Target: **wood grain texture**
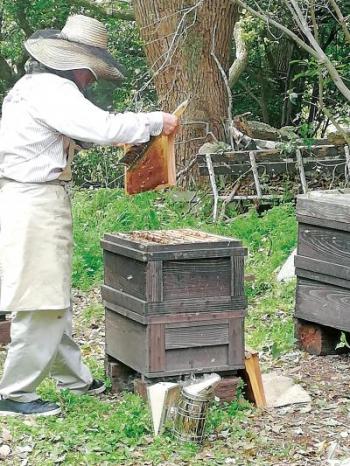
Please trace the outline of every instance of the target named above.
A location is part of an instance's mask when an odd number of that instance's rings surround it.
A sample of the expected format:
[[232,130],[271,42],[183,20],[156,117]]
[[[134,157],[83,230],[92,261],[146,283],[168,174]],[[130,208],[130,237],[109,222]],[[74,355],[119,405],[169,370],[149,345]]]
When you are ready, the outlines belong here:
[[229,318],[228,337],[229,342],[228,347],[228,364],[233,365],[241,362],[243,368],[244,362],[244,350],[245,346],[244,339],[244,320],[234,317]]
[[188,312],[192,313],[199,312],[211,312],[231,310],[243,310],[246,306],[246,298],[242,296],[235,297],[227,296],[208,297],[200,298],[178,299],[170,300],[158,303],[148,303],[138,298],[107,286],[103,285],[101,288],[102,298],[106,301],[121,307],[143,315],[157,314],[180,313]]
[[[285,161],[273,162],[258,162],[257,167],[258,173],[263,173],[269,175],[274,175],[286,173],[291,174],[299,173],[298,168],[295,160],[291,159],[286,159]],[[323,170],[337,174],[344,174],[344,166],[345,160],[333,159],[325,159],[317,161],[314,159],[303,159],[304,172],[312,172],[319,167],[319,162],[327,166]],[[219,175],[229,175],[227,174],[238,176],[247,172],[251,166],[249,162],[243,163],[233,163],[215,162],[213,165],[214,174]],[[207,176],[209,175],[207,166],[203,164],[199,164],[199,171],[202,176]]]
[[145,300],[146,298],[146,264],[131,258],[115,254],[105,251],[104,254],[104,281],[105,285],[125,293],[130,294],[138,298]]
[[214,322],[215,325],[207,321],[206,326],[202,321],[199,326],[198,323],[186,323],[186,326],[174,325],[166,325],[165,334],[165,349],[168,350],[179,348],[185,348],[209,346],[213,346],[221,344],[229,344],[228,329],[228,320]]
[[309,195],[297,196],[297,214],[318,219],[322,219],[350,224],[350,194],[342,194],[338,192],[331,194],[326,192],[323,194],[317,191],[316,195],[312,193]]
[[350,291],[343,288],[302,278],[298,278],[297,285],[296,296],[295,317],[301,319],[346,331],[350,331]]
[[303,256],[297,254],[294,261],[296,268],[312,271],[326,275],[339,278],[339,279],[350,280],[350,268],[345,266],[333,263],[311,258]]
[[113,312],[106,310],[105,315],[105,341],[106,353],[135,370],[139,372],[143,372],[148,370],[148,346],[146,326]]
[[322,283],[330,284],[331,285],[335,285],[346,289],[350,289],[350,281],[329,275],[324,274],[300,268],[296,268],[295,273],[297,277],[305,278]]
[[336,230],[346,231],[349,232],[350,230],[350,222],[349,224],[338,221],[328,219],[324,219],[315,217],[310,217],[303,215],[299,215],[299,213],[296,217],[298,221],[298,223],[302,223],[308,225],[315,225]]
[[147,263],[146,284],[146,298],[148,302],[159,302],[163,301],[163,261],[150,261]]
[[298,254],[305,257],[316,259],[322,261],[350,267],[350,234],[342,231],[310,225],[306,225],[301,223],[299,224],[298,243]]
[[149,371],[153,372],[164,371],[165,369],[165,331],[164,324],[154,324],[147,327],[148,336],[149,352]]
[[231,292],[230,287],[231,278],[230,259],[229,257],[214,259],[202,259],[182,261],[165,261],[163,264],[164,300],[169,300],[185,298],[195,298],[215,296],[230,296]]
[[230,260],[231,262],[231,296],[244,296],[244,257],[240,256],[231,256]]
[[184,348],[169,350],[166,351],[166,369],[170,371],[176,371],[176,370],[192,372],[193,371],[200,371],[202,372],[208,370],[212,371],[213,366],[222,370],[229,370],[228,357],[228,349],[227,345],[218,345],[216,346],[200,347]]
[[194,314],[189,321],[187,314],[167,315],[163,316],[164,322],[149,322],[142,324],[119,314],[112,310],[106,308],[106,353],[147,377],[151,377],[187,374],[191,372],[199,372],[214,371],[225,372],[244,367],[243,317],[242,313],[230,313],[226,312],[214,314],[213,320],[210,314],[204,317],[199,313]]

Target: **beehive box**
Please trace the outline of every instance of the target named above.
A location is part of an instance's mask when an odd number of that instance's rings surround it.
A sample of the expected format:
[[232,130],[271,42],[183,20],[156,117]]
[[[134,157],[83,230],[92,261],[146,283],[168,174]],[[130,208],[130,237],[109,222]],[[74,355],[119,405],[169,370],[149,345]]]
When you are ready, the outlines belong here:
[[350,190],[336,191],[312,192],[305,195],[298,196],[297,204],[298,236],[298,248],[295,260],[297,283],[295,317],[341,330],[350,331]]
[[218,371],[230,371],[244,367],[244,319],[246,304],[244,292],[244,257],[246,251],[238,240],[209,234],[187,229],[166,231],[136,232],[125,234],[105,235],[102,244],[104,250],[105,280],[102,291],[106,312],[106,354],[134,369],[147,377],[159,377],[197,372]]
[[102,241],[104,253],[104,284],[102,288],[102,295],[104,300],[128,311],[130,316],[134,314],[148,315],[165,313],[204,312],[241,310],[247,306],[244,291],[244,257],[247,251],[238,240],[188,229],[177,230],[107,234]]
[[111,309],[106,302],[106,322],[105,345],[106,354],[121,362],[149,378],[213,371],[219,372],[236,370],[244,367],[244,311],[205,313],[165,314],[149,316],[135,320],[123,315],[112,305]]

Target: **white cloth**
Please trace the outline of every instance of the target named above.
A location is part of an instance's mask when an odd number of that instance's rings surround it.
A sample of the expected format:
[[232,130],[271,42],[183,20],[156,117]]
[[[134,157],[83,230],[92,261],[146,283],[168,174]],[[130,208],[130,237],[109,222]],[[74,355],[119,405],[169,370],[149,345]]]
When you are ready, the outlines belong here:
[[113,114],[102,110],[94,105],[84,97],[75,84],[71,81],[50,73],[27,74],[20,79],[4,99],[0,132],[0,176],[22,182],[45,182],[58,178],[66,165],[66,155],[64,145],[64,136],[82,141],[105,145],[124,143],[136,144],[148,141],[151,135],[161,134],[163,123],[162,112]]
[[1,286],[0,310],[10,312],[67,309],[70,305],[72,249],[72,224],[70,200],[63,186],[57,184],[33,183],[21,183],[0,179],[0,242]]
[[70,310],[60,310],[54,311],[47,311],[25,312],[16,313],[11,324],[11,340],[0,385],[0,396],[21,402],[30,402],[39,398],[36,389],[43,379],[50,374],[57,380],[59,388],[67,388],[78,394],[86,392],[93,380],[90,371],[81,361],[81,356],[79,348],[71,338],[72,322]]

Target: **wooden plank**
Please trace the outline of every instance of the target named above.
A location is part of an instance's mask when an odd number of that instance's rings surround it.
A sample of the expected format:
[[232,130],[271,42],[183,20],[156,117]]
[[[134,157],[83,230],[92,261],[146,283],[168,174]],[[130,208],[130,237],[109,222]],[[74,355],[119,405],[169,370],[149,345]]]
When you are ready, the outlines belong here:
[[331,195],[326,193],[322,195],[320,192],[316,193],[311,193],[306,196],[297,196],[297,214],[310,217],[344,223],[350,223],[350,194],[345,195],[340,193]]
[[350,235],[349,233],[332,229],[302,224],[299,224],[298,241],[298,255],[326,262],[333,263],[346,267],[350,267]]
[[105,316],[106,322],[105,329],[105,335],[106,353],[139,372],[143,372],[147,365],[147,359],[148,349],[146,333],[146,326],[126,318],[114,312],[106,311]]
[[244,257],[238,256],[231,256],[230,260],[231,262],[231,296],[244,296]]
[[119,255],[123,255],[146,263],[149,260],[187,260],[207,257],[205,258],[223,257],[232,255],[247,255],[247,251],[246,248],[240,247],[228,247],[222,248],[212,247],[208,249],[198,248],[193,248],[189,245],[183,247],[181,251],[163,250],[145,253],[141,253],[135,249],[133,250],[121,247],[111,242],[101,241],[103,249]]
[[210,312],[230,310],[240,310],[246,308],[246,300],[245,296],[239,296],[235,297],[229,296],[223,296],[199,298],[179,299],[169,300],[157,303],[148,303],[135,297],[114,289],[104,284],[101,288],[102,299],[121,307],[143,315],[152,314],[170,313],[175,312],[179,313],[184,312]]
[[259,356],[256,351],[248,350],[245,354],[245,371],[250,391],[253,396],[252,400],[258,408],[266,408],[266,402],[263,384],[261,374],[259,362]]
[[[303,158],[312,160],[313,159],[331,159],[338,158],[341,160],[345,160],[344,150],[344,146],[324,145],[320,146],[314,145],[311,149],[304,147],[298,147],[302,154]],[[254,151],[255,153],[255,158],[257,162],[271,162],[292,160],[296,163],[296,158],[294,154],[288,154],[288,157],[278,149],[258,149]],[[249,162],[249,155],[251,151],[247,150],[245,151],[239,151],[220,153],[214,153],[210,154],[213,164],[220,163],[231,163],[229,162],[242,163]],[[197,161],[199,166],[203,166],[205,163],[205,154],[197,154]]]
[[163,301],[163,261],[150,261],[147,263],[146,286],[146,298],[148,302],[159,302]]
[[[178,376],[192,374],[204,374],[210,372],[214,372],[223,373],[227,374],[237,370],[242,369],[242,365],[239,363],[232,365],[223,364],[225,365],[214,365],[207,367],[198,367],[197,369],[187,368],[183,368],[185,369],[180,368],[172,370],[166,369],[166,372],[145,372],[143,375],[148,378],[152,379],[168,377],[174,376]],[[179,357],[183,357],[183,355],[179,353]],[[184,351],[183,349],[173,351]]]
[[148,314],[169,313],[177,312],[181,313],[186,312],[208,312],[232,310],[240,310],[246,307],[246,298],[243,296],[234,297],[226,296],[218,296],[216,297],[195,298],[176,300],[169,300],[162,303],[149,303],[147,306],[147,310]]
[[195,372],[208,370],[212,371],[213,367],[220,368],[225,368],[229,367],[227,355],[227,345],[217,345],[217,346],[182,348],[170,350],[167,350],[165,354],[166,360],[166,367],[167,371],[182,371]]
[[104,250],[107,251],[114,253],[114,254],[126,256],[140,261],[145,262],[149,259],[146,253],[141,251],[134,248],[129,248],[122,246],[119,245],[114,242],[105,240],[101,240],[101,245]]
[[149,323],[166,323],[169,327],[173,322],[179,325],[183,324],[188,326],[188,323],[194,323],[194,321],[201,322],[209,321],[214,322],[223,319],[230,319],[228,318],[237,319],[241,319],[245,316],[246,312],[245,310],[234,310],[236,311],[213,312],[199,312],[181,314],[179,313],[164,315],[151,315],[147,318]]
[[237,255],[242,256],[247,255],[247,249],[242,247],[232,248],[216,248],[212,247],[208,249],[197,249],[178,251],[177,252],[165,250],[160,251],[156,252],[150,252],[148,256],[149,260],[188,260],[206,258],[213,258],[226,257],[232,255]]
[[147,314],[147,304],[145,301],[131,295],[125,293],[119,290],[114,289],[106,285],[101,285],[101,295],[104,300],[135,312],[141,314]]
[[231,292],[230,283],[230,257],[222,257],[224,258],[201,259],[182,261],[164,261],[163,265],[164,301],[175,299],[208,297],[213,296],[230,296]]
[[144,325],[148,323],[148,319],[146,315],[143,315],[135,312],[131,310],[118,305],[104,300],[104,307],[109,310],[115,312],[138,322]]
[[128,233],[105,234],[103,239],[109,242],[128,249],[135,249],[142,253],[146,253],[164,250],[171,251],[183,251],[197,249],[236,247],[241,246],[241,242],[235,238],[205,232],[188,228],[170,230],[135,231]]
[[228,361],[229,365],[235,364],[239,361],[244,366],[244,319],[231,318],[229,319],[228,334],[229,341],[228,350]]
[[301,277],[316,281],[333,285],[338,286],[339,286],[346,289],[350,289],[350,281],[341,279],[337,277],[334,277],[329,275],[323,274],[313,271],[311,271],[299,268],[295,268],[295,273],[297,277]]
[[329,219],[325,219],[316,217],[310,217],[303,215],[301,215],[297,214],[297,219],[299,223],[302,223],[310,225],[316,225],[334,229],[339,230],[350,232],[350,223],[346,223]]
[[164,324],[153,324],[148,326],[147,330],[148,332],[149,358],[148,365],[149,371],[153,372],[164,371],[165,369],[165,331]]
[[170,326],[166,325],[165,334],[165,349],[168,350],[180,348],[186,348],[210,346],[214,346],[229,343],[228,328],[228,321],[221,320],[214,323],[207,322],[206,325],[195,323],[195,325],[187,323],[186,326]]
[[295,317],[301,319],[346,331],[350,331],[350,290],[342,288],[301,278],[298,278],[296,296]]
[[[285,161],[273,162],[257,163],[258,171],[269,175],[276,174],[274,175],[285,173],[294,174],[298,172],[296,160],[292,159],[286,159]],[[337,174],[344,173],[345,160],[327,159],[320,160],[310,159],[303,159],[304,171],[309,172],[313,171],[318,168],[320,168],[324,171],[333,171]],[[248,172],[250,167],[249,163],[218,163],[213,165],[213,168],[216,175],[220,175],[229,174],[238,176]],[[199,166],[199,171],[201,176],[208,176],[207,168],[204,166]]]
[[312,271],[346,280],[350,280],[350,268],[345,266],[319,260],[307,257],[302,256],[297,254],[294,261],[296,268],[303,269]]
[[105,285],[144,300],[146,299],[146,264],[126,256],[118,255],[104,250],[104,281]]

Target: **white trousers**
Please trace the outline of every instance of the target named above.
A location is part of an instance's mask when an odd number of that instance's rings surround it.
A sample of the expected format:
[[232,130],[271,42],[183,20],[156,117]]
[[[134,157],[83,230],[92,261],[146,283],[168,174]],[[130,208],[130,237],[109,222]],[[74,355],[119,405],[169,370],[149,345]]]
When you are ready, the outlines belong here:
[[10,180],[0,179],[0,265],[1,285],[0,310],[13,312],[14,316],[11,327],[11,340],[2,378],[0,382],[0,395],[21,402],[29,402],[37,399],[36,388],[45,377],[51,374],[57,380],[59,388],[68,388],[78,393],[85,393],[92,380],[90,372],[82,362],[79,348],[72,339],[72,317],[70,309],[72,242],[72,224],[70,200],[63,186],[51,183],[18,183]]
[[35,390],[44,378],[49,375],[55,378],[58,383],[58,388],[67,388],[78,394],[85,393],[92,381],[92,377],[88,368],[82,363],[80,350],[77,344],[72,340],[72,315],[71,310],[64,310],[58,311],[50,310],[48,311],[23,311],[15,313],[11,327],[11,341],[4,367],[3,376],[0,382],[0,395],[5,398],[21,402],[30,402],[39,398]]

